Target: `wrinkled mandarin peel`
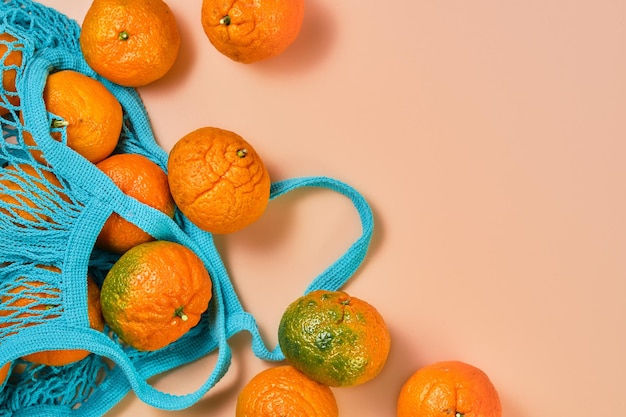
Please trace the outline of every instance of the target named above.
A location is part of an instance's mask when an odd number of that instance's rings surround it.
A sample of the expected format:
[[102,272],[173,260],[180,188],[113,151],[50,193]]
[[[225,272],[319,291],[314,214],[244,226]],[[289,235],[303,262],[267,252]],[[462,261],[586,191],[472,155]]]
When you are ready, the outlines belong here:
[[242,229],[260,218],[268,204],[271,184],[269,174],[261,158],[250,144],[236,133],[227,130],[211,127],[204,127],[187,134],[176,143],[170,152],[168,163],[168,178],[171,192],[179,210],[201,229],[217,234],[231,233]]
[[329,387],[312,380],[291,366],[286,365],[269,368],[255,375],[241,390],[237,399],[235,417],[338,417],[338,406],[334,395]]
[[300,31],[303,22],[305,5],[304,0],[240,0],[236,1],[210,0],[203,0],[201,14],[201,20],[204,31],[212,45],[221,53],[235,61],[248,64],[271,58],[280,54],[295,41]]

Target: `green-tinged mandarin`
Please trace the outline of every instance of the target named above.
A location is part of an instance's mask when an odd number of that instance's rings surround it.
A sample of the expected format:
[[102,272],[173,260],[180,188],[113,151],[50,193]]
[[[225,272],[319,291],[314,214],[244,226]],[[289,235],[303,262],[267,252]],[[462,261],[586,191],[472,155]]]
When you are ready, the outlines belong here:
[[369,381],[379,374],[385,364],[390,348],[390,334],[382,317],[374,307],[364,301],[340,291],[317,290],[299,298],[288,306],[281,319],[278,332],[279,345],[286,359],[296,368],[314,380],[330,386],[353,386]]
[[136,250],[127,252],[124,257],[114,264],[107,275],[101,290],[101,306],[105,320],[109,326],[116,332],[120,338],[124,339],[123,331],[118,321],[119,316],[125,310],[131,286],[132,277],[139,275],[143,267],[142,263],[138,261],[147,248],[143,246],[139,245]]
[[160,349],[177,340],[199,322],[201,316],[206,310],[212,295],[212,283],[209,274],[200,258],[187,247],[173,242],[157,240],[135,246],[122,255],[110,270],[104,280],[101,291],[101,305],[104,318],[109,327],[126,343],[139,350],[150,351]]

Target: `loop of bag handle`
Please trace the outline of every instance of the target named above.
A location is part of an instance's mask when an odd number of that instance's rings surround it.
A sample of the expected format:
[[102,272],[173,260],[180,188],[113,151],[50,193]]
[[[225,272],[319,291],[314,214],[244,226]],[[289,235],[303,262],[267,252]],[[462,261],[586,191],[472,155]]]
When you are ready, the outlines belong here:
[[310,187],[326,188],[342,194],[351,200],[359,215],[362,228],[362,234],[336,261],[314,279],[305,290],[305,294],[317,289],[338,290],[348,281],[360,266],[366,255],[370,244],[374,228],[373,214],[370,206],[366,200],[357,190],[345,183],[336,179],[322,176],[289,179],[272,184],[270,194],[271,200],[297,188]]
[[[307,187],[328,189],[339,193],[349,198],[358,212],[362,228],[362,234],[341,256],[311,282],[306,289],[305,293],[318,289],[338,290],[351,278],[362,263],[368,251],[374,228],[373,213],[366,199],[355,189],[349,185],[336,179],[322,176],[293,178],[276,182],[271,185],[270,199],[274,199],[291,191]],[[214,385],[226,372],[230,365],[231,355],[230,347],[226,344],[217,348],[222,356],[221,366],[216,365],[213,372],[209,378],[197,391],[181,396],[173,396],[169,394],[160,392],[148,385],[135,380],[133,388],[141,399],[151,405],[170,410],[185,408],[194,403],[210,390]],[[279,346],[275,346],[273,350],[268,349],[261,335],[256,321],[253,315],[241,308],[240,312],[225,318],[225,331],[226,339],[241,331],[248,331],[252,337],[252,348],[254,355],[261,359],[271,361],[280,361],[285,359]],[[211,235],[194,229],[196,233],[192,232],[190,236],[212,243]],[[220,273],[227,274],[223,264],[218,261],[219,265],[213,265]],[[220,260],[220,257],[213,257],[214,260]],[[208,247],[214,247],[211,243]]]
[[[371,208],[365,198],[355,189],[349,185],[339,180],[323,176],[312,176],[288,179],[276,182],[271,185],[270,199],[274,199],[294,190],[307,187],[328,189],[339,193],[349,198],[357,211],[361,222],[362,234],[343,254],[326,269],[310,282],[304,292],[305,294],[318,289],[332,290],[339,290],[354,274],[361,265],[367,253],[372,238],[374,227],[374,220]],[[271,351],[267,346],[260,333],[255,317],[250,313],[240,308],[240,312],[227,318],[227,334],[230,335],[242,330],[248,331],[252,337],[252,351],[260,359],[271,361],[279,361],[285,359],[279,346],[275,346]]]

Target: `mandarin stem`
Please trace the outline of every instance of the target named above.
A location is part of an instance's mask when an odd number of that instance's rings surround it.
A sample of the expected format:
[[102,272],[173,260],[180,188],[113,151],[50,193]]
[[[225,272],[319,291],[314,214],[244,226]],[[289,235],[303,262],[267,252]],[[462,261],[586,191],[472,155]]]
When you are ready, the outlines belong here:
[[59,128],[64,127],[69,125],[69,122],[68,122],[64,120],[53,120],[51,124],[52,128]]
[[175,310],[175,316],[176,316],[180,317],[182,321],[186,321],[188,320],[188,316],[184,313],[183,308],[182,306]]
[[129,34],[128,32],[124,30],[125,31],[120,32],[118,36],[118,39],[124,41],[128,40],[129,38]]
[[222,17],[219,22],[222,25],[226,25],[226,26],[230,25],[231,21],[231,19],[229,15],[225,15],[227,16]]
[[246,156],[248,152],[246,148],[237,150],[236,155],[240,158],[242,158]]

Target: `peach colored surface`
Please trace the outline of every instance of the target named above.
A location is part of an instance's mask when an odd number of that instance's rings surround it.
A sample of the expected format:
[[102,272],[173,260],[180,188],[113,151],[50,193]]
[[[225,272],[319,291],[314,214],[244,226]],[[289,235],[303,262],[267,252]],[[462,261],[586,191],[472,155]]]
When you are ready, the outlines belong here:
[[[168,0],[183,33],[178,63],[164,79],[139,90],[151,117],[157,141],[168,150],[183,134],[207,124],[233,130],[247,138],[264,158],[274,180],[311,175],[328,175],[353,185],[370,201],[376,216],[376,231],[368,258],[344,290],[375,305],[389,324],[393,344],[387,366],[377,379],[360,387],[334,389],[342,416],[393,417],[399,388],[416,368],[434,361],[460,358],[487,372],[500,392],[505,417],[576,416],[610,415],[625,410],[626,319],[626,162],[626,56],[624,52],[626,1],[461,1],[403,0],[385,3],[360,0],[308,0],[304,27],[298,40],[279,58],[249,66],[235,63],[215,51],[202,32],[199,15],[201,0]],[[268,342],[273,347],[282,310],[361,233],[357,216],[348,199],[328,191],[305,191],[273,200],[263,218],[248,229],[216,240],[245,307],[255,315]],[[110,412],[110,417],[233,416],[237,394],[246,381],[269,365],[253,356],[246,334],[233,337],[234,362],[225,378],[194,407],[175,413],[149,408],[131,394]],[[154,379],[154,386],[179,395],[196,389],[211,372],[214,358],[210,357]],[[81,22],[90,1],[46,0],[42,1]]]

